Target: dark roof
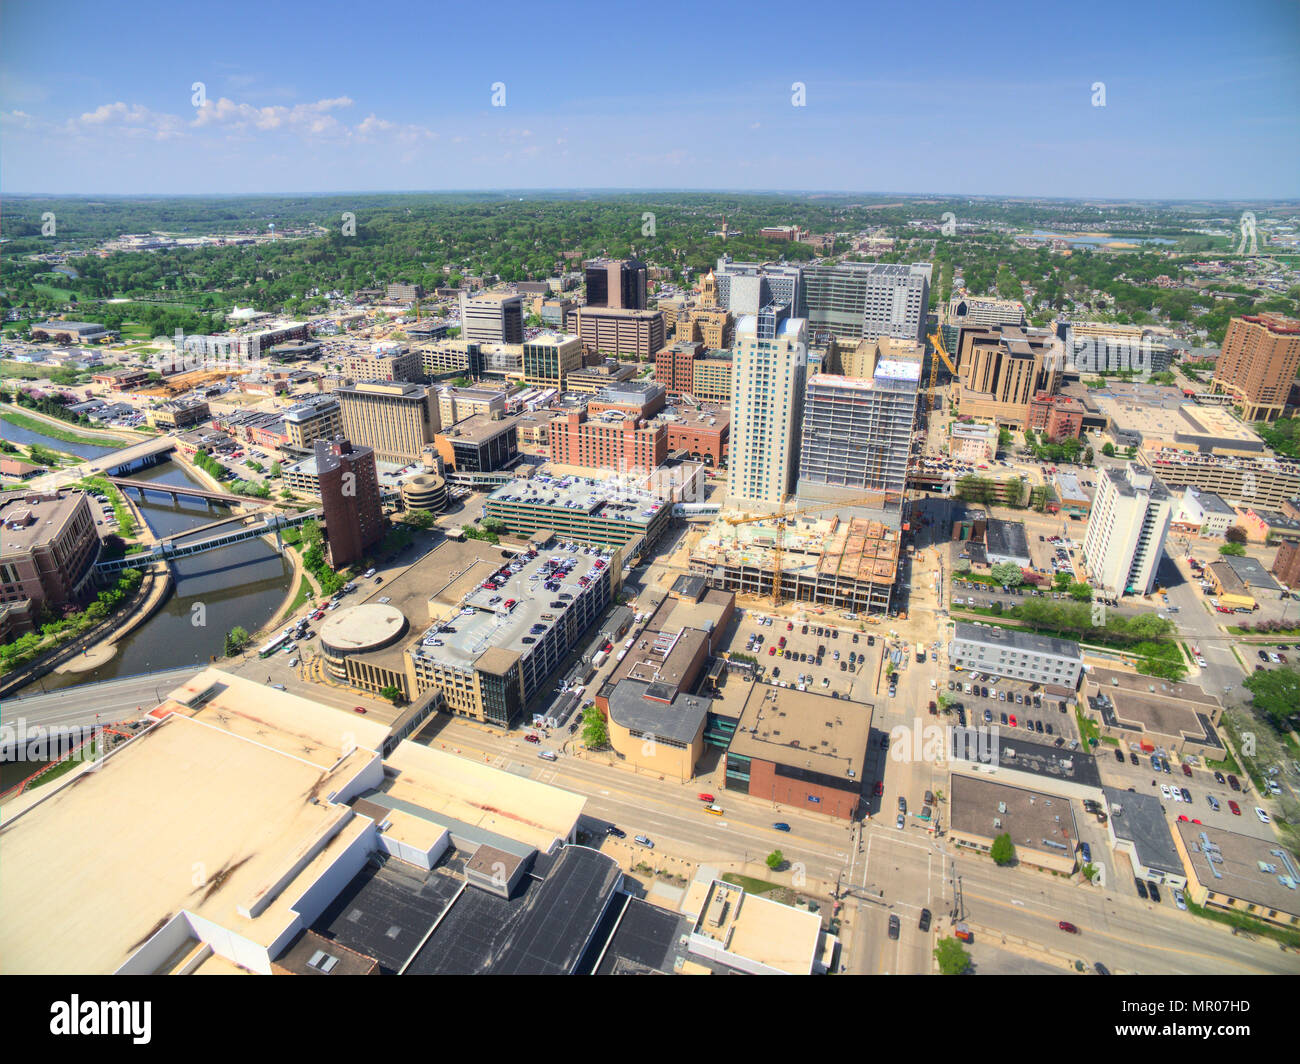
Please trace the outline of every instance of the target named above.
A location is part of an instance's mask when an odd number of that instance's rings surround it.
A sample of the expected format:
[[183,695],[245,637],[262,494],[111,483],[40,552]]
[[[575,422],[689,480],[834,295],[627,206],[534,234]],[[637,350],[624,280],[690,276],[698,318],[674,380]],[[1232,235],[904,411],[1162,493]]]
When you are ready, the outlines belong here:
[[376,958],[383,974],[394,974],[400,970],[450,903],[461,885],[461,878],[431,873],[397,860],[389,860],[381,866],[367,864],[346,886],[313,925],[312,930],[363,955]]
[[1159,799],[1150,794],[1105,787],[1103,791],[1112,828],[1116,837],[1133,841],[1139,862],[1146,868],[1182,875],[1186,872],[1173,842],[1167,815]]
[[673,974],[674,960],[679,951],[685,953],[678,945],[679,938],[690,932],[692,921],[678,914],[659,908],[639,899],[628,899],[616,930],[610,939],[596,974]]
[[985,542],[987,554],[1028,560],[1030,556],[1027,537],[1022,523],[991,518],[987,521]]
[[711,705],[711,698],[682,693],[668,702],[654,700],[654,695],[659,694],[665,698],[672,690],[662,684],[648,684],[643,681],[627,678],[617,683],[609,697],[610,718],[621,726],[635,732],[647,733],[666,740],[690,743],[698,733]]
[[545,880],[525,876],[521,891],[509,900],[483,890],[464,890],[417,954],[408,970],[411,974],[569,974],[575,972],[588,952],[622,875],[612,858],[586,847],[564,846],[547,871]]

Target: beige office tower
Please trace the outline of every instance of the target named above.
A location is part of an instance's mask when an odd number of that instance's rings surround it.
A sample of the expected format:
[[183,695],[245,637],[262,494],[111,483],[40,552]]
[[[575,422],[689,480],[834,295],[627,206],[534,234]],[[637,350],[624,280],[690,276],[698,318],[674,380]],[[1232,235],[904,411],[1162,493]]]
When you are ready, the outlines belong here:
[[1300,362],[1300,321],[1275,314],[1258,314],[1231,319],[1212,380],[1212,392],[1230,394],[1242,408],[1243,420],[1274,422],[1282,415]]
[[768,305],[757,315],[743,315],[737,326],[734,348],[728,505],[739,508],[775,509],[792,492],[798,467],[798,452],[807,360],[807,322],[803,319],[789,317],[785,305]]
[[478,343],[516,344],[522,342],[524,336],[523,313],[523,300],[521,295],[504,291],[484,292],[472,297],[462,291],[460,295],[461,340]]
[[428,386],[399,382],[371,382],[338,389],[333,393],[341,406],[344,435],[354,443],[371,448],[378,460],[400,463],[418,462],[426,447],[433,444],[435,435],[442,429],[437,397]]

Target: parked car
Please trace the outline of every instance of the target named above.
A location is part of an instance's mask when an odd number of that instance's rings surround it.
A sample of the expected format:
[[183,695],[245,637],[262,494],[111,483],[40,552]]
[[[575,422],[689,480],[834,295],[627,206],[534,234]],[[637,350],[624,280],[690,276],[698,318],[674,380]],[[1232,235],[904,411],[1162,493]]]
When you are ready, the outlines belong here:
[[1217,783],[1222,784],[1226,784],[1226,779],[1224,775],[1221,771],[1216,770],[1214,773],[1214,777]]
[[1187,911],[1187,906],[1185,896],[1182,890],[1174,888],[1172,892],[1176,905],[1180,910]]
[[626,832],[613,825],[608,825],[606,829],[606,834],[616,838],[626,838]]
[[899,813],[896,819],[896,829],[903,830],[905,826],[905,818],[903,814]]
[[1138,895],[1142,900],[1148,900],[1149,896],[1146,886],[1141,879],[1135,878],[1134,881],[1135,888]]
[[921,932],[928,932],[931,925],[932,916],[931,911],[927,908],[923,908],[920,914],[918,927]]
[[1227,782],[1230,788],[1235,792],[1242,790],[1236,775],[1230,774],[1227,777]]
[[1148,881],[1148,890],[1152,901],[1158,904],[1161,900],[1160,890],[1154,881]]
[[1081,842],[1079,845],[1079,852],[1085,863],[1091,863],[1091,852],[1089,843],[1085,842]]
[[1239,805],[1233,800],[1229,800],[1228,804],[1231,812],[1235,815],[1240,816],[1241,812]]
[[1212,795],[1207,795],[1207,801],[1211,808],[1217,812],[1220,808],[1220,804],[1216,797]]
[[891,940],[898,940],[900,936],[900,922],[899,917],[895,914],[891,914],[889,918],[888,933]]
[[1261,807],[1255,807],[1255,812],[1257,817],[1262,824],[1270,824],[1270,818],[1267,812]]
[[1185,761],[1181,765],[1182,771],[1185,776],[1190,777],[1193,775],[1192,771],[1189,765]]
[[643,847],[653,849],[654,845],[653,841],[643,834],[634,835],[634,841]]

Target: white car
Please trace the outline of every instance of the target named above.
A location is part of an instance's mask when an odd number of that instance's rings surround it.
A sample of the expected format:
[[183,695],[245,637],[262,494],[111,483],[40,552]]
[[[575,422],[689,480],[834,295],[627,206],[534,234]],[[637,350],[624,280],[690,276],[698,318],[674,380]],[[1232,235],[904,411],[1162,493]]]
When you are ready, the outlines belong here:
[[1183,911],[1187,911],[1185,896],[1182,890],[1175,888],[1173,891],[1173,895],[1176,906]]
[[[1172,799],[1171,791],[1169,786],[1165,784],[1160,784],[1160,790],[1164,799],[1168,800]],[[1181,796],[1177,799],[1181,801]]]
[[1203,669],[1207,667],[1207,662],[1203,657],[1197,656],[1195,660],[1198,666]]
[[1255,813],[1262,824],[1270,824],[1270,818],[1266,811],[1260,807],[1255,807]]

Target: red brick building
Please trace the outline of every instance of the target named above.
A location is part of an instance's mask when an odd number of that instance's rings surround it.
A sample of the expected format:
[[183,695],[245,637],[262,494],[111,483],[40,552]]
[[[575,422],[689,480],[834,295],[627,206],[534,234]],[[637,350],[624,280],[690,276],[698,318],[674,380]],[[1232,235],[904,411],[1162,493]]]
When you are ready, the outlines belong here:
[[702,407],[698,410],[692,410],[677,418],[665,422],[668,452],[686,451],[691,459],[716,468],[726,465],[729,449],[729,409],[725,407]]
[[1283,543],[1279,548],[1270,572],[1284,585],[1293,589],[1300,587],[1300,543],[1288,541]]
[[638,469],[654,470],[666,459],[668,450],[666,429],[661,424],[644,422],[636,416],[618,411],[610,411],[589,421],[586,411],[572,411],[549,422],[551,460],[560,464],[620,470]]
[[1039,391],[1029,403],[1028,428],[1043,432],[1051,443],[1068,438],[1080,439],[1085,409],[1078,400],[1068,396],[1051,394]]
[[378,483],[374,451],[368,447],[354,445],[343,437],[331,441],[319,440],[313,441],[324,521],[327,552],[330,567],[338,569],[361,559],[369,549],[383,539],[386,529]]
[[679,342],[663,348],[656,353],[654,380],[665,388],[669,397],[676,397],[684,393],[691,393],[693,388],[694,361],[704,352],[704,344],[695,342]]

